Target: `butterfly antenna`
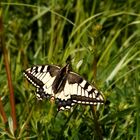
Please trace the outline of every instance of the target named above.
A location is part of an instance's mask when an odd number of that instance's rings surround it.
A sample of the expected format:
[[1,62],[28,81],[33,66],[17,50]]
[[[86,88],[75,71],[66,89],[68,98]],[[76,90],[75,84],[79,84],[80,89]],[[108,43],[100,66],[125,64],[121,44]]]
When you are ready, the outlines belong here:
[[69,65],[70,70],[72,67],[72,63],[71,63],[74,58],[74,56],[72,59],[71,55],[69,55],[66,60],[66,64]]

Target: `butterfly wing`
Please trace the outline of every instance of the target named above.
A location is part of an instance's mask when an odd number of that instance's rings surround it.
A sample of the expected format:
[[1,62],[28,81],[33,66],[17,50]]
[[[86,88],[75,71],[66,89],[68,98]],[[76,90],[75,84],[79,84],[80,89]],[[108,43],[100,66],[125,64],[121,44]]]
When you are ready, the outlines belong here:
[[90,84],[84,79],[79,75],[75,73],[71,72],[70,71],[68,78],[69,85],[70,83],[72,86],[71,97],[74,102],[77,103],[92,105],[97,105],[99,102],[99,104],[104,103],[104,99],[101,92],[95,87]]
[[68,80],[67,80],[64,87],[62,91],[57,93],[55,96],[56,100],[56,104],[58,105],[58,110],[70,109],[71,107],[75,105],[75,104],[71,98],[71,91],[70,93],[72,85],[71,86],[68,82]]
[[100,104],[104,103],[104,99],[100,91],[96,88],[90,84],[84,79],[79,75],[73,72],[69,72],[68,75],[66,83],[64,88],[61,92],[57,94],[58,106],[59,110],[70,109],[70,107],[77,103],[79,104],[94,105]]
[[52,65],[44,65],[40,66],[34,66],[31,68],[29,68],[23,72],[24,75],[31,84],[37,88],[37,90],[36,95],[38,99],[42,100],[43,98],[47,98],[52,95],[53,95],[52,86],[52,84],[57,74],[60,69],[60,67]]

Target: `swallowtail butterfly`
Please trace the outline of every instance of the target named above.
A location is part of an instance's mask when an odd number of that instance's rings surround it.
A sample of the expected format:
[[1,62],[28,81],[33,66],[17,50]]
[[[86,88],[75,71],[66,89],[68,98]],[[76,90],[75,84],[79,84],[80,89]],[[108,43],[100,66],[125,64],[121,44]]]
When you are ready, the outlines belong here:
[[54,65],[50,65],[34,66],[24,71],[24,75],[31,84],[37,88],[36,91],[36,95],[37,99],[41,100],[45,98],[55,99],[55,101],[58,106],[58,110],[70,109],[71,107],[77,103],[80,104],[93,105],[102,104],[104,103],[104,99],[101,93],[95,87],[91,85],[84,79],[79,75],[69,70],[69,64],[68,64],[62,68],[59,67]]

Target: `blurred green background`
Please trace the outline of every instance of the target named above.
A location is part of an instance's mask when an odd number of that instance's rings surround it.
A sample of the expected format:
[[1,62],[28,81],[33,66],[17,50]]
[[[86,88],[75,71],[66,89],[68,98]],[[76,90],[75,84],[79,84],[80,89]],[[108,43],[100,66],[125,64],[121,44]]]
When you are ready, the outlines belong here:
[[[3,21],[5,42],[5,46],[8,51],[8,57],[14,90],[17,122],[17,130],[14,132],[12,125],[12,121],[10,113],[10,109],[8,81],[6,73],[3,54],[0,48],[0,94],[3,106],[8,119],[7,127],[9,131],[5,131],[5,126],[1,118],[0,123],[0,139],[16,139],[51,140],[55,139],[78,140],[82,139],[87,140],[96,140],[100,139],[109,140],[140,140],[140,1],[134,0],[74,0],[30,0],[2,0],[0,11]],[[56,107],[47,100],[41,101],[37,101],[34,94],[35,88],[28,83],[23,75],[23,70],[34,65],[51,64],[62,66],[66,65],[66,61],[69,56],[73,71],[77,72],[91,83],[96,83],[96,86],[102,91],[106,101],[105,105],[95,108],[96,116],[92,111],[91,107],[79,105],[74,107],[73,111],[65,111],[57,112]],[[98,134],[99,129],[100,133]]]

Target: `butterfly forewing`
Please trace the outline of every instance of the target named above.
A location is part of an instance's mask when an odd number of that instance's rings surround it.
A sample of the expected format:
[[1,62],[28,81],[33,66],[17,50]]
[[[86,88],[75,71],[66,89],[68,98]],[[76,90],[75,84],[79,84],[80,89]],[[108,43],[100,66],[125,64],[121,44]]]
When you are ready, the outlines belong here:
[[72,87],[71,94],[70,92],[71,98],[73,101],[73,102],[77,103],[86,104],[91,104],[95,105],[99,103],[99,104],[104,102],[104,99],[101,93],[94,87],[90,84],[84,79],[79,75],[75,73],[71,72],[68,75],[68,81],[69,83]]
[[24,70],[24,74],[27,79],[30,83],[36,87],[37,87],[37,98],[41,100],[43,98],[47,97],[49,95],[53,95],[52,91],[52,87],[51,87],[54,80],[57,74],[60,69],[58,66],[50,65],[43,65],[41,66],[33,66],[32,68],[28,68],[25,72]]

